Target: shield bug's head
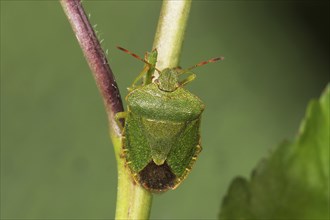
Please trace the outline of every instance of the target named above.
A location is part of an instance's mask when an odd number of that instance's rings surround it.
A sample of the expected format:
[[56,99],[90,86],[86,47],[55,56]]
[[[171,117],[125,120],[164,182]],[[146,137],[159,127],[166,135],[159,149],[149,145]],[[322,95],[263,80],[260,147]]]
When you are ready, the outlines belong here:
[[179,87],[178,77],[178,73],[175,69],[167,68],[162,71],[161,72],[157,80],[155,81],[158,86],[159,89],[163,91],[170,92],[174,91],[175,89]]

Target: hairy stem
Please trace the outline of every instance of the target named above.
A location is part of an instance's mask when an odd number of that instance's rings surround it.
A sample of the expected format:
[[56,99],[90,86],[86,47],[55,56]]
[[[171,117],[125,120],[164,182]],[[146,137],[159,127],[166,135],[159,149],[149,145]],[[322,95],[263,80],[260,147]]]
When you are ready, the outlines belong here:
[[86,59],[92,72],[99,90],[102,96],[105,105],[109,123],[111,135],[117,137],[117,138],[121,136],[121,132],[119,127],[115,119],[115,113],[123,111],[123,106],[118,87],[113,74],[107,60],[105,54],[102,49],[95,33],[91,25],[81,4],[80,0],[61,0],[60,2],[69,21]]

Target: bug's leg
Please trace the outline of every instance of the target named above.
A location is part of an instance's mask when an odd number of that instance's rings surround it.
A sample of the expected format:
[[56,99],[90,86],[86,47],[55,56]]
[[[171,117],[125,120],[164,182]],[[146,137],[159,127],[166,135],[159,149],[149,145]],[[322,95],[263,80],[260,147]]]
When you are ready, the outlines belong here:
[[130,91],[131,91],[135,88],[140,86],[136,86],[137,82],[142,78],[145,77],[150,78],[150,79],[146,80],[143,80],[146,82],[143,82],[147,84],[151,83],[151,79],[151,77],[153,74],[155,70],[155,65],[157,61],[157,54],[158,54],[156,49],[154,49],[151,53],[147,52],[145,55],[145,61],[146,59],[149,63],[145,65],[143,69],[136,78],[133,82],[130,88],[127,89]]
[[148,70],[151,68],[147,65],[145,65],[143,69],[138,75],[135,79],[132,84],[128,89],[128,91],[131,91],[137,87],[136,85],[139,80],[144,77],[144,75],[148,73]]
[[127,116],[127,112],[118,112],[115,116],[115,120],[117,124],[120,128],[122,131],[123,129],[123,127],[121,121],[120,123],[120,119],[125,119]]
[[180,82],[180,86],[183,86],[189,83],[195,79],[196,77],[196,75],[194,73],[190,72],[192,74],[190,75],[186,78]]
[[117,112],[115,116],[116,120],[118,120],[124,118],[128,117],[127,116],[127,112],[118,112],[118,114]]
[[151,52],[147,52],[145,56],[145,58],[151,65],[147,71],[144,77],[144,85],[146,85],[152,83],[152,77],[156,69],[155,70],[155,66],[157,62],[157,58],[158,54],[157,49],[153,49]]

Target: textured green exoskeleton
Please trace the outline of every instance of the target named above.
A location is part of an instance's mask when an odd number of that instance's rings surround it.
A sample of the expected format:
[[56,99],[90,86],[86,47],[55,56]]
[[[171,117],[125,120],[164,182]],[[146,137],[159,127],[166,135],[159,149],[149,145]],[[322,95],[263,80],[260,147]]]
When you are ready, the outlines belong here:
[[[154,67],[157,59],[157,51],[155,50],[146,56],[146,60],[122,48],[118,48],[142,61],[146,63],[145,67],[134,82],[126,99],[128,104],[126,112],[117,113],[117,118],[125,118],[125,125],[123,131],[123,155],[135,181],[151,192],[163,192],[177,187],[185,178],[190,171],[201,150],[200,126],[201,116],[205,106],[199,98],[183,88],[183,85],[193,80],[196,75],[189,71],[198,66],[217,61],[223,58],[216,58],[202,62],[190,68],[183,70],[176,68],[167,68],[161,71],[158,70]],[[152,82],[141,86],[136,86],[135,83],[144,76],[154,72],[156,69],[159,73],[159,77]],[[180,81],[178,76],[185,73],[191,74],[185,79]]]

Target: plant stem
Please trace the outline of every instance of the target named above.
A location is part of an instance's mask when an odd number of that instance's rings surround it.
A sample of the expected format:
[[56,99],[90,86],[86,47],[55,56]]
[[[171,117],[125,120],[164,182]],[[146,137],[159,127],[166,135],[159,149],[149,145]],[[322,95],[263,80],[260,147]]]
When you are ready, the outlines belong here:
[[[163,2],[156,33],[153,48],[156,48],[158,52],[157,65],[158,69],[163,69],[167,67],[176,67],[178,64],[187,22],[191,4],[191,0],[179,1],[165,1]],[[126,191],[126,195],[121,198],[117,198],[117,202],[116,219],[148,219],[151,207],[152,197],[151,193],[136,185],[132,187],[129,193]],[[121,172],[119,178],[118,191],[121,191],[120,187],[128,189],[126,178],[131,178],[127,172]],[[129,198],[130,201],[126,201],[122,203],[122,206],[119,206],[118,201],[122,201]],[[125,210],[129,210],[126,213]]]
[[120,128],[116,122],[115,118],[116,112],[123,112],[123,106],[118,87],[113,74],[107,60],[105,54],[102,49],[94,31],[87,17],[81,4],[80,0],[61,0],[60,2],[69,21],[86,59],[92,72],[99,90],[102,96],[105,105],[109,123],[111,136],[118,138],[122,137]]
[[[182,47],[183,40],[191,4],[191,0],[179,1],[165,1],[163,2],[156,33],[153,48],[156,48],[158,52],[157,65],[158,69],[163,69],[167,67],[176,67],[179,62],[179,58]],[[116,219],[148,219],[151,207],[152,198],[152,194],[137,185],[131,186],[131,190],[123,193],[123,198],[117,198],[117,202]],[[126,180],[131,178],[127,172],[121,172],[119,175],[118,191],[123,191],[119,188],[128,189],[129,187]],[[122,200],[121,206],[117,203]],[[127,199],[131,201],[122,202]]]
[[163,2],[159,20],[153,46],[153,48],[157,48],[158,52],[158,56],[157,63],[156,67],[161,70],[167,68],[177,67],[179,63],[180,55],[181,51],[188,18],[191,6],[191,0],[175,1],[168,1],[164,0]]
[[[191,5],[191,0],[177,1],[170,1],[164,0],[162,6],[154,42],[153,47],[158,50],[157,67],[161,70],[168,67],[174,67],[178,66],[185,31]],[[151,207],[152,198],[152,194],[137,185],[131,187],[129,194],[128,190],[123,194],[123,198],[117,198],[116,219],[148,219]],[[123,191],[119,188],[128,189],[129,187],[126,180],[131,178],[127,172],[120,172],[119,175],[118,191]],[[127,200],[128,198],[130,201],[122,202],[122,206],[117,202]],[[145,82],[146,83],[149,79],[151,82],[150,76]],[[129,210],[126,213],[125,210]]]

